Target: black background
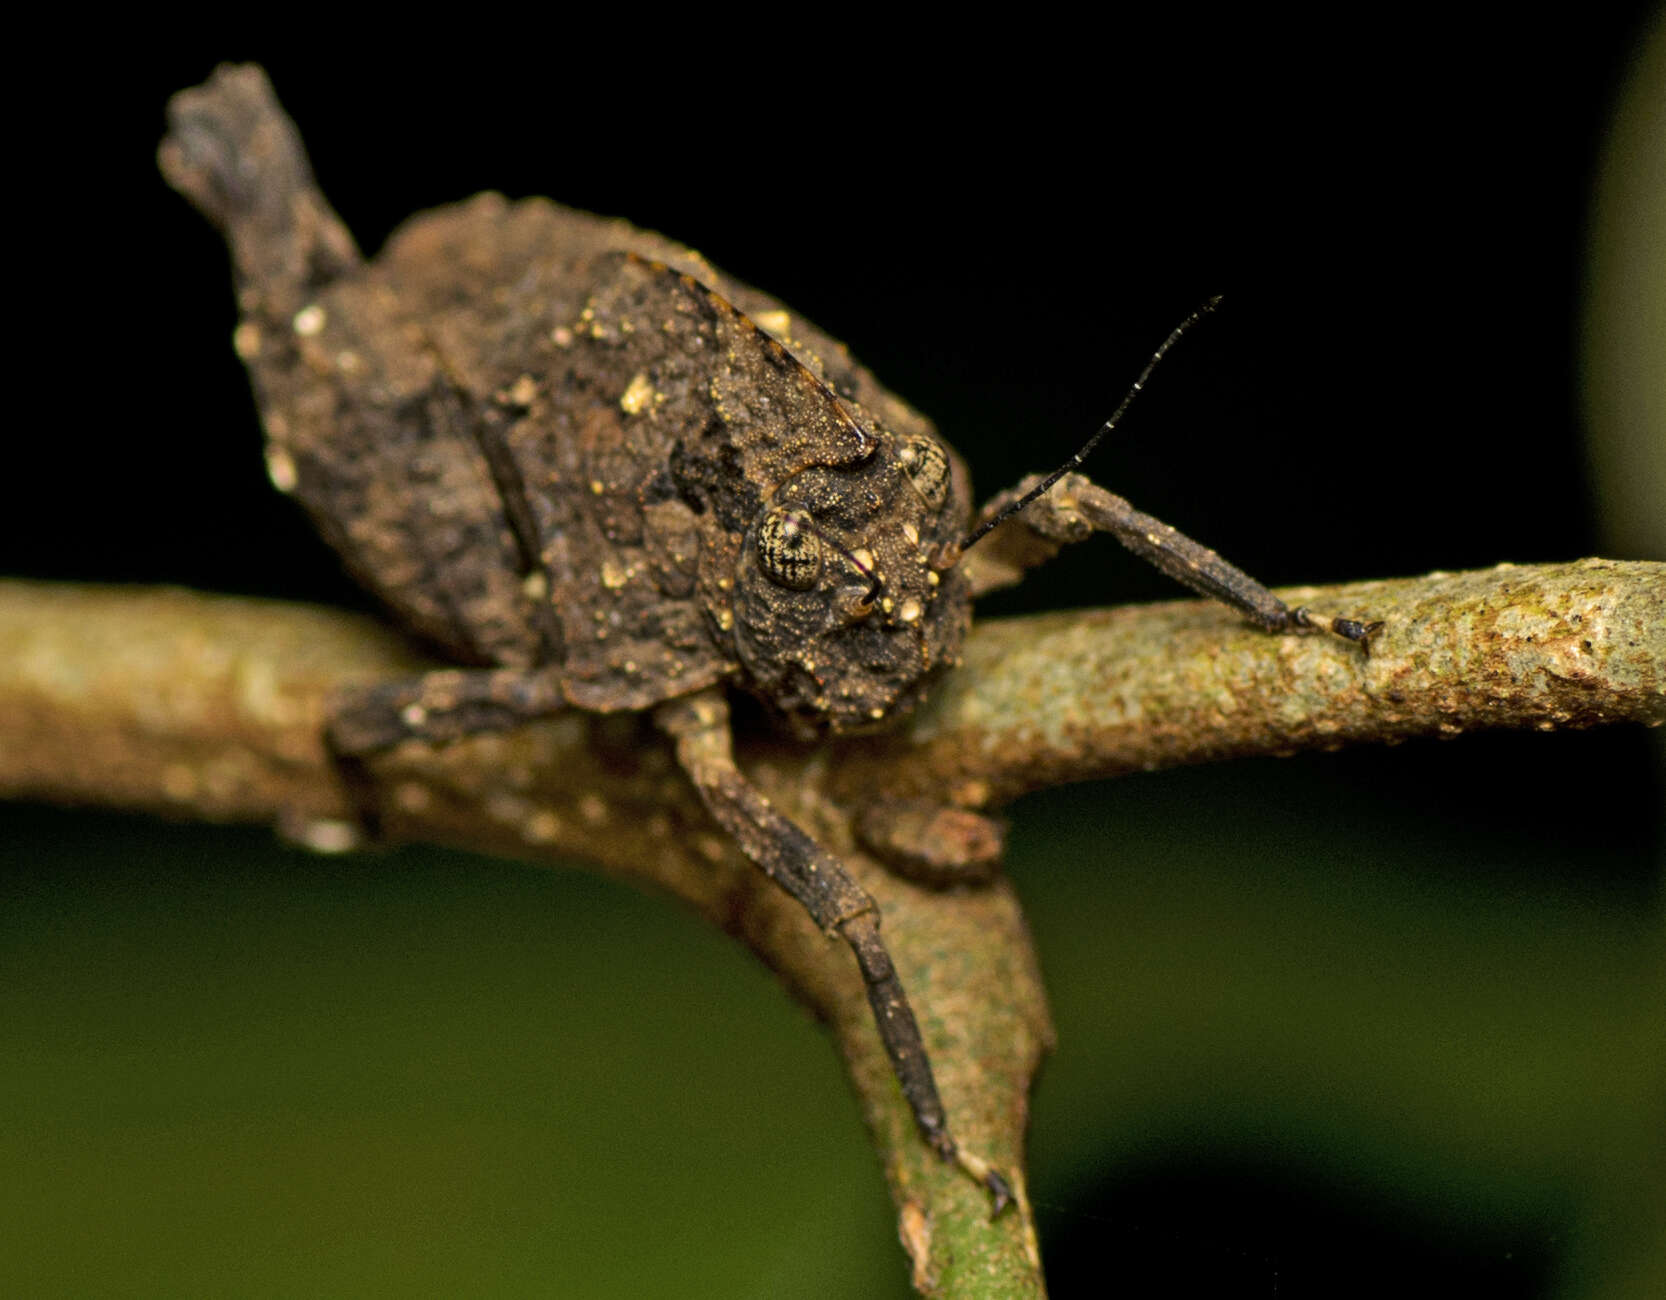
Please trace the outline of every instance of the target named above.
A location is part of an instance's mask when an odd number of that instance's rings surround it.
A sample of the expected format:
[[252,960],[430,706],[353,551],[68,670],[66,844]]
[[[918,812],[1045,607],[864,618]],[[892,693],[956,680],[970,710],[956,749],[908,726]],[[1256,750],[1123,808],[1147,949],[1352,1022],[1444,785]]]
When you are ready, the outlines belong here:
[[[667,232],[824,324],[966,451],[984,493],[1064,457],[1108,414],[1156,342],[1204,296],[1224,293],[1227,306],[1177,354],[1094,469],[1141,505],[1204,536],[1268,581],[1324,580],[1566,558],[1598,545],[1580,449],[1576,366],[1584,229],[1601,133],[1640,30],[1632,13],[1599,7],[1576,24],[1503,25],[1463,16],[1438,28],[1351,23],[1332,32],[1258,27],[1236,49],[1215,30],[1208,59],[1171,27],[1047,34],[1055,42],[1000,65],[992,48],[874,48],[714,59],[640,33],[577,43],[505,32],[498,59],[346,50],[281,39],[172,42],[141,60],[89,59],[64,88],[79,116],[69,126],[42,103],[19,142],[37,206],[19,257],[27,280],[49,267],[64,287],[29,306],[56,416],[27,443],[41,461],[6,538],[9,567],[49,576],[179,581],[220,589],[346,598],[334,565],[294,512],[263,489],[246,385],[226,342],[234,319],[221,246],[153,169],[163,101],[226,55],[262,58],[306,137],[323,187],[369,251],[407,214],[485,188],[551,196]],[[1161,580],[1097,553],[1021,603],[1042,607],[1166,592]]]
[[[264,38],[149,32],[75,60],[18,112],[24,224],[16,311],[35,340],[11,381],[41,404],[15,426],[0,572],[43,578],[158,583],[364,606],[294,507],[267,486],[249,390],[228,344],[234,318],[222,246],[153,168],[164,100],[225,58],[262,60],[310,146],[321,185],[369,251],[408,213],[487,188],[552,197],[664,231],[821,323],[935,422],[969,459],[982,494],[1062,459],[1111,410],[1155,343],[1204,296],[1225,294],[1224,309],[1181,348],[1089,470],[1142,507],[1193,533],[1269,583],[1322,582],[1606,553],[1581,448],[1577,360],[1585,226],[1601,133],[1640,31],[1636,11],[1596,6],[1571,19],[1459,16],[1274,24],[1112,17],[1104,29],[938,30],[908,41],[879,23],[800,34],[784,15],[697,40],[684,22],[622,13],[614,28],[436,31],[413,50],[368,42],[342,49],[322,27]],[[1553,1196],[1513,1221],[1439,1221],[1369,1193],[1353,1201],[1266,1154],[1207,1149],[1105,1170],[1058,1193],[1042,1218],[1054,1289],[1068,1295],[1103,1275],[1107,1239],[1125,1284],[1147,1276],[1256,1294],[1316,1293],[1357,1268],[1343,1294],[1453,1279],[1478,1294],[1539,1295],[1564,1258]],[[1660,856],[1659,792],[1643,735],[1496,737],[1260,767],[1164,798],[1237,800],[1234,809],[1387,806],[1469,840],[1516,835],[1574,843],[1582,807],[1618,808],[1599,853],[1523,858],[1512,888],[1593,888],[1640,910],[1652,900]],[[987,613],[1169,597],[1164,582],[1106,544],[1081,547]],[[16,814],[14,845],[74,838],[56,813]],[[1026,842],[1020,807],[1013,871],[1055,871],[1050,850]],[[1533,807],[1542,823],[1524,832],[1500,808]],[[52,868],[36,865],[35,896],[53,891]],[[1457,854],[1433,874],[1465,875]]]

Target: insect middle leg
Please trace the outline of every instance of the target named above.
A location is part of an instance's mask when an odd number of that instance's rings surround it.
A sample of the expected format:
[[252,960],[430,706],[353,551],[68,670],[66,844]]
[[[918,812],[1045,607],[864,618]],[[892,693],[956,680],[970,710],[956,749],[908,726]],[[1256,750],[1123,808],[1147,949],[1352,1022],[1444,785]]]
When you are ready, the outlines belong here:
[[416,677],[347,688],[336,696],[327,735],[333,753],[350,760],[377,753],[410,738],[439,744],[471,735],[509,730],[527,721],[562,711],[568,706],[560,688],[560,673],[553,669],[442,669]]
[[825,933],[843,938],[854,953],[881,1040],[921,1134],[943,1159],[953,1161],[988,1188],[997,1215],[1013,1197],[1008,1181],[979,1157],[962,1149],[951,1135],[918,1025],[888,951],[880,937],[878,905],[852,877],[842,863],[784,815],[742,774],[734,761],[728,704],[718,691],[707,691],[660,706],[655,720],[675,740],[678,758],[709,810],[749,858],[806,909]]

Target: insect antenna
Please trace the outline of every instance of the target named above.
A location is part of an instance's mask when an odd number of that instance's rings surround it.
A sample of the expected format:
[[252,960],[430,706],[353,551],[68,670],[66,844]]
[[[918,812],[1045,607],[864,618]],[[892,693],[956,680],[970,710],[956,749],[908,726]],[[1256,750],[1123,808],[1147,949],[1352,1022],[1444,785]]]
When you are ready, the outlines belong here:
[[1158,347],[1109,419],[1064,463],[1030,491],[979,525],[960,542],[955,553],[957,558],[1006,519],[1020,511],[1049,490],[1063,476],[1080,466],[1101,440],[1117,426],[1160,362],[1181,337],[1217,308],[1222,300],[1218,295],[1208,299],[1176,326]]
[[818,535],[855,568],[868,582],[868,589],[859,605],[865,608],[871,608],[878,599],[883,589],[883,585],[876,570],[864,563],[849,549],[840,544],[837,540],[818,530]]

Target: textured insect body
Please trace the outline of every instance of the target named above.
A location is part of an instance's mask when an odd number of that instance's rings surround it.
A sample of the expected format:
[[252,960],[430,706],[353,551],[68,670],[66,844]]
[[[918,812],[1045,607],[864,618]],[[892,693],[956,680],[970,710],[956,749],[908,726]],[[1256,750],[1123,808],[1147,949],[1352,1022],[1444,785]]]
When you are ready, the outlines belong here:
[[[258,68],[228,68],[174,99],[160,161],[167,178],[221,228],[232,248],[242,320],[234,340],[258,391],[274,484],[295,496],[347,565],[408,626],[457,662],[478,669],[368,687],[340,703],[330,733],[338,752],[359,756],[412,737],[436,740],[505,727],[570,706],[591,711],[652,710],[709,809],[742,849],[856,954],[886,1047],[924,1136],[1006,1199],[1006,1182],[951,1138],[913,1016],[878,934],[877,908],[835,858],[775,810],[734,765],[723,686],[750,690],[807,736],[872,728],[905,713],[958,657],[975,593],[1010,582],[1060,544],[1103,528],[1198,590],[1225,598],[1274,631],[1305,621],[1223,560],[1075,474],[990,540],[1012,539],[963,559],[973,512],[966,468],[926,422],[811,324],[663,237],[537,199],[513,203],[491,194],[411,219],[369,263],[316,189],[298,137]],[[1026,502],[1023,485],[987,506],[983,519]]]
[[[328,242],[332,273],[301,283],[282,273],[307,250],[274,258],[272,241],[313,240],[327,217],[298,146],[256,159],[262,189],[231,199],[218,175],[262,143],[250,127],[279,113],[262,78],[246,69],[176,101],[175,130],[163,155],[171,177],[228,230],[238,262],[245,318],[237,342],[259,390],[275,481],[298,498],[353,572],[416,631],[458,661],[519,667],[559,664],[564,697],[585,710],[639,709],[728,679],[749,687],[808,729],[850,730],[914,702],[931,670],[953,661],[970,617],[963,575],[929,565],[966,531],[970,489],[925,420],[887,393],[837,345],[763,295],[731,283],[691,251],[648,233],[537,199],[513,204],[491,194],[410,221],[375,263],[361,263],[340,226]],[[320,220],[286,231],[283,209],[299,195]],[[793,350],[755,323],[775,323]]]

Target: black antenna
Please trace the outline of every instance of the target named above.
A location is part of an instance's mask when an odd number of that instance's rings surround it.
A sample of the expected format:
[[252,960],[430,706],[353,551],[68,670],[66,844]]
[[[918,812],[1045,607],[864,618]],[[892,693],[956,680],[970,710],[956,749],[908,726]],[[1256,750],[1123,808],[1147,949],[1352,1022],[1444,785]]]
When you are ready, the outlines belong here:
[[1218,307],[1222,299],[1217,295],[1207,300],[1174,328],[1153,354],[1113,414],[1082,446],[1074,455],[1024,496],[978,526],[961,542],[958,549],[962,554],[1006,519],[1015,514],[1049,490],[1059,479],[1082,464],[1102,438],[1115,428],[1163,358],[1182,336]]
[[[865,602],[870,605],[877,600],[883,588],[878,573],[861,562],[854,553],[836,542],[832,542],[837,551],[847,559],[856,570],[866,578],[869,584],[868,590],[864,598]],[[824,535],[824,540],[833,541]]]
[[817,538],[849,562],[854,569],[866,579],[869,585],[864,598],[865,602],[871,604],[876,600],[883,589],[878,573],[873,569],[862,563],[852,551],[844,546],[836,539],[818,527],[811,529]]

